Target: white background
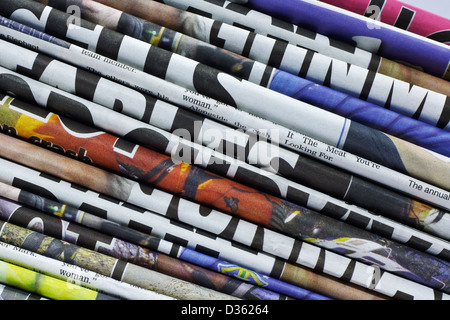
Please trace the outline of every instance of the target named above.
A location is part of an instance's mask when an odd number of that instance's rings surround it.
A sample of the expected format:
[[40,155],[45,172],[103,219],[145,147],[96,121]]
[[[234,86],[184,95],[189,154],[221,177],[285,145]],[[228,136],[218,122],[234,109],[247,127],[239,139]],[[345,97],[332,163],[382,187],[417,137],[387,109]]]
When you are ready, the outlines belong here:
[[399,0],[402,2],[410,4],[420,8],[424,9],[442,16],[446,17],[450,19],[450,0]]

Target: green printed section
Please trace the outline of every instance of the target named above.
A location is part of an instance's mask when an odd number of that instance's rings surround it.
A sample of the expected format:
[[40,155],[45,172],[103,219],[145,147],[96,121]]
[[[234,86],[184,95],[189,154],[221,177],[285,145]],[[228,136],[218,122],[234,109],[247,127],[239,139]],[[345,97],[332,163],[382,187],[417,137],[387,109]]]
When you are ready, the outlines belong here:
[[72,284],[28,269],[5,262],[0,260],[0,282],[4,284],[13,286],[24,290],[30,292],[38,294],[50,299],[61,300],[96,300],[98,293],[95,291]]

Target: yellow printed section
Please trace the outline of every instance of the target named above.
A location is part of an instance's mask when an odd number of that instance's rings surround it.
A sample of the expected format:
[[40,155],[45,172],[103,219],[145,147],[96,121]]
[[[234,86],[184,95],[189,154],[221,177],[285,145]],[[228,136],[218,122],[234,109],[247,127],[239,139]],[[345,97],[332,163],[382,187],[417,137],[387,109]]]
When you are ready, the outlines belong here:
[[210,180],[207,180],[204,182],[198,185],[198,189],[197,187],[198,190],[207,189],[209,184],[214,181],[212,179],[208,179]]
[[47,120],[40,119],[36,119],[31,115],[14,110],[15,106],[14,105],[14,98],[5,95],[1,101],[0,99],[0,113],[1,125],[3,132],[9,132],[9,134],[14,135],[10,130],[16,131],[20,136],[28,138],[28,137],[35,136],[41,139],[47,140],[54,137],[48,135],[43,132],[38,132],[41,130],[48,130],[47,128],[52,129],[54,123],[57,128],[59,125],[59,119],[57,115],[53,113]]
[[218,265],[218,271],[229,276],[235,277],[263,287],[268,285],[267,281],[264,280],[262,276],[255,272],[238,266],[232,264],[220,263]]
[[147,31],[150,37],[149,43],[155,46],[158,46],[164,32],[166,28],[165,27],[161,27],[160,32],[158,33],[155,31],[150,31],[152,32]]
[[8,96],[4,96],[2,100],[0,102],[0,116],[4,125],[6,125],[10,127],[14,127],[20,115],[18,112],[12,111],[9,107],[14,98]]
[[18,266],[2,261],[0,261],[0,282],[4,284],[14,286],[29,292],[35,293],[50,299],[61,300],[95,300],[98,293],[95,291],[75,285],[65,281],[61,280]]
[[[22,136],[28,137],[35,136],[41,139],[50,140],[54,137],[52,136],[38,133],[40,128],[47,125],[40,120],[33,119],[32,117],[26,116],[22,116],[18,118],[15,128],[20,134]],[[59,121],[56,114],[52,114],[48,122],[57,124]]]

